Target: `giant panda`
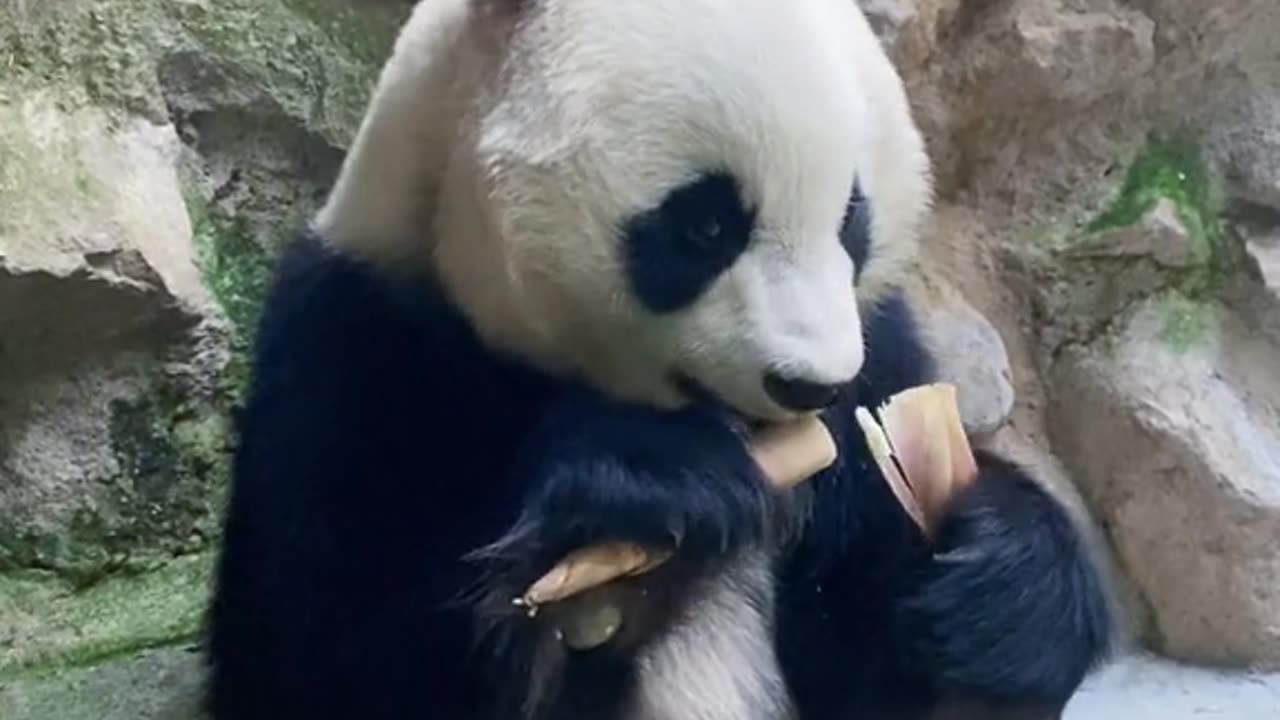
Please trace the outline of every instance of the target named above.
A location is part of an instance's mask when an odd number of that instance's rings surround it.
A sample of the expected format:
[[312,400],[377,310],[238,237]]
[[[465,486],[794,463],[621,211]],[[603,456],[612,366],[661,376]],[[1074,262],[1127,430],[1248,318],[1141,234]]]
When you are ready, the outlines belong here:
[[[1111,624],[1102,579],[1067,514],[1022,467],[982,450],[978,482],[955,498],[931,545],[924,542],[873,467],[853,413],[934,376],[931,358],[900,290],[931,195],[929,163],[898,76],[853,0],[424,0],[404,26],[326,204],[283,256],[260,323],[210,612],[208,709],[216,720],[561,720],[825,720],[1055,717],[1108,646]],[[637,595],[640,624],[621,641],[581,653],[552,648],[523,613],[497,607],[572,549],[611,539],[673,549],[663,583]],[[831,428],[839,460],[790,494],[769,492],[745,445],[752,427],[816,413]]]

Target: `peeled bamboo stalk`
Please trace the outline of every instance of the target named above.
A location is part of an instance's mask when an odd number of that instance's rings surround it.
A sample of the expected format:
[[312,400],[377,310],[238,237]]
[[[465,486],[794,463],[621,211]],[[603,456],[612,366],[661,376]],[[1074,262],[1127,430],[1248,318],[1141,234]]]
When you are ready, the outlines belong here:
[[875,461],[893,492],[908,514],[926,535],[930,537],[952,497],[976,478],[978,472],[974,456],[961,422],[955,386],[938,383],[912,388],[893,396],[878,409],[878,419],[866,408],[857,408],[856,416]]

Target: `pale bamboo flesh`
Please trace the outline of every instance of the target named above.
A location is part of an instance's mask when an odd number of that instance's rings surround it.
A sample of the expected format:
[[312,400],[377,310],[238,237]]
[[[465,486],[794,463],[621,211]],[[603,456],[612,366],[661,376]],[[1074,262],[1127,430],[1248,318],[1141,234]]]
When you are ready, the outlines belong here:
[[944,382],[911,388],[894,396],[878,409],[878,419],[866,407],[856,409],[856,417],[882,475],[908,514],[926,536],[931,538],[952,497],[975,479],[978,473],[974,455],[961,421],[955,387]]

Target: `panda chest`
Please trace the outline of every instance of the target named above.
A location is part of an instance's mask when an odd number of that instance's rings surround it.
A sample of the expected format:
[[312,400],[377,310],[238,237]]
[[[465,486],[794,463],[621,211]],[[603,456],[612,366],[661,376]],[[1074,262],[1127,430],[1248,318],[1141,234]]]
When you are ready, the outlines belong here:
[[663,633],[637,653],[634,693],[623,720],[787,720],[795,715],[774,648],[773,579],[771,557],[762,550],[743,553],[711,577],[703,579]]

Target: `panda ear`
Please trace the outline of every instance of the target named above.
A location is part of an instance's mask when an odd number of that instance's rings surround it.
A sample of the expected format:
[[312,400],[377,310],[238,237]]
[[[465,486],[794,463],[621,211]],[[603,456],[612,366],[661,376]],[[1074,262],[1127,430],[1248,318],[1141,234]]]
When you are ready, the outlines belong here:
[[[418,3],[402,29],[377,82],[358,131],[345,158],[331,194],[312,225],[316,233],[335,246],[373,260],[402,261],[430,250],[429,230],[435,215],[437,194],[443,178],[463,102],[454,89],[459,71],[459,48],[477,39],[474,34],[485,24],[476,16],[478,0],[456,2],[425,0]],[[521,5],[515,0],[487,0],[492,7]]]

